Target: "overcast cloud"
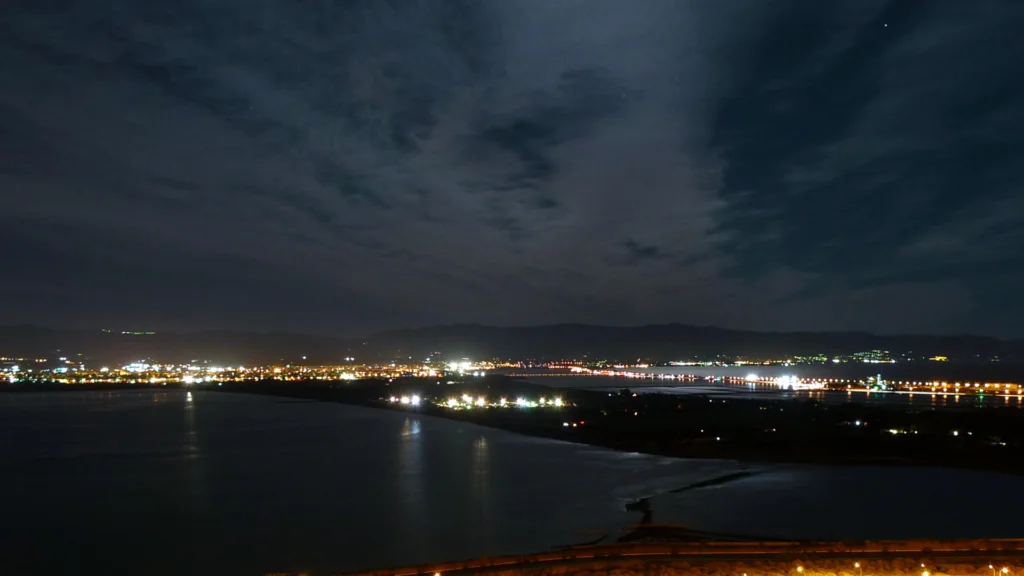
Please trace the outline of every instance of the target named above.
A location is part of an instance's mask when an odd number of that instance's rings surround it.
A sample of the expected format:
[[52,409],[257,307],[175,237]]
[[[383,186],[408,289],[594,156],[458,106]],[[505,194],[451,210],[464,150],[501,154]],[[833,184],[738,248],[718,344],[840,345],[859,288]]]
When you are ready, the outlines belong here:
[[766,2],[759,0],[593,0],[397,1],[181,0],[171,3],[130,0],[16,0],[0,24],[0,209],[0,322],[164,329],[243,328],[350,334],[391,327],[440,323],[538,324],[569,321],[618,324],[678,322],[746,328],[978,333],[1021,336],[1024,247],[1024,80],[1024,6],[1014,0],[889,0]]

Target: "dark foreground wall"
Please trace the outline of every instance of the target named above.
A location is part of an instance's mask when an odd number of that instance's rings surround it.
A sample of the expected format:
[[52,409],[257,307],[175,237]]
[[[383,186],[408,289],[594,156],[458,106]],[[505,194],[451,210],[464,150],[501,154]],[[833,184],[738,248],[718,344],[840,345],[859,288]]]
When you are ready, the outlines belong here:
[[637,575],[686,576],[1024,576],[1024,540],[1007,539],[1003,540],[915,541],[887,541],[852,543],[809,543],[775,542],[636,543],[589,546],[522,556],[510,556],[360,573],[366,576],[396,576],[469,574],[491,576],[535,575],[542,576],[629,576]]
[[[992,576],[987,564],[933,562],[923,559],[927,568],[921,568],[922,561],[914,559],[868,560],[862,563],[863,574],[849,561],[826,561],[806,563],[803,571],[798,571],[795,562],[723,562],[700,563],[677,560],[630,560],[626,559],[584,564],[567,564],[543,567],[520,567],[504,569],[485,569],[466,573],[488,576],[516,576],[526,574],[540,576],[740,576],[835,576],[913,576],[921,576],[926,569],[930,576]],[[1000,568],[1007,566],[1017,574],[1021,564],[1001,563],[997,569],[997,576]]]

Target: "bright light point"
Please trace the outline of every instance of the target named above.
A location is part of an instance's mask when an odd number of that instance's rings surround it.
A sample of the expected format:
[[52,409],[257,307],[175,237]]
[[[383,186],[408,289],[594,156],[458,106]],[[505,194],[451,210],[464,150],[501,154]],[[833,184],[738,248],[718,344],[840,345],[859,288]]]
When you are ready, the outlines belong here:
[[860,426],[862,421],[859,420],[855,421],[855,423],[856,426]]
[[539,404],[542,405],[543,405],[546,403],[546,399],[542,397],[539,400]]
[[484,397],[482,396],[477,399],[476,404],[476,405],[481,407],[485,405],[486,401]]
[[953,436],[958,436],[959,432],[955,430],[952,433]]
[[416,395],[413,395],[410,400],[411,404],[415,406],[420,404],[421,400],[420,396]]
[[556,397],[553,402],[556,407],[561,407],[563,404],[563,402],[561,398],[560,397]]
[[410,402],[410,398],[407,396],[402,396],[400,400],[400,403],[403,404],[409,404]]
[[1003,567],[1001,571],[1001,572],[1005,574],[1009,572],[1008,568],[1007,567]]
[[447,406],[450,407],[454,407],[458,405],[458,400],[454,398],[449,398],[447,401]]
[[516,403],[516,405],[520,407],[524,407],[528,405],[526,399],[522,398],[517,398]]
[[856,568],[860,568],[860,564],[859,562],[855,562],[854,567]]
[[922,572],[922,576],[929,576],[930,573],[926,570]]
[[462,397],[463,402],[470,404],[472,403],[472,399],[470,395],[466,394],[465,393]]
[[186,384],[192,384],[194,381],[194,377],[191,375],[188,375],[184,376],[183,381]]
[[563,422],[563,427],[569,427],[570,423],[568,422]]
[[801,566],[799,566],[796,568],[798,572],[803,572],[803,567]]
[[505,398],[501,398],[499,402],[499,405],[503,407],[506,406],[507,402],[507,399]]
[[749,373],[745,378],[747,382],[755,382],[759,379],[758,378],[757,374],[753,373]]

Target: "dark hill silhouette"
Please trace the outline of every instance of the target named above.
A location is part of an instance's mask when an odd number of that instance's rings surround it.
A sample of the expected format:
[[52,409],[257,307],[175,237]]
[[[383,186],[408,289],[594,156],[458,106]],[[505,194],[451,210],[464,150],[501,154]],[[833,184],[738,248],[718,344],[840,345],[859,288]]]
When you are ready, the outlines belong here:
[[463,324],[388,331],[357,339],[272,332],[209,331],[190,333],[158,333],[150,335],[126,335],[96,330],[60,330],[30,326],[0,327],[0,355],[55,358],[59,356],[90,358],[94,361],[122,362],[150,358],[166,362],[184,362],[196,359],[229,364],[281,361],[299,363],[304,355],[309,363],[338,362],[348,355],[362,361],[412,357],[417,360],[437,351],[449,357],[536,359],[603,358],[619,360],[646,359],[666,361],[696,356],[731,355],[840,354],[875,349],[931,355],[939,354],[965,360],[999,357],[1005,362],[1024,361],[1024,340],[1006,340],[975,336],[878,335],[856,332],[758,332],[676,324],[624,327],[571,324],[524,327],[498,327]]
[[759,332],[677,324],[620,327],[574,324],[564,324],[530,327],[496,327],[463,324],[391,331],[377,334],[368,339],[375,349],[398,356],[427,354],[434,351],[477,358],[498,357],[521,358],[611,358],[618,359],[647,358],[664,361],[695,356],[728,355],[842,354],[875,349],[906,351],[930,355],[939,354],[966,359],[976,355],[986,360],[993,355],[1005,360],[1024,359],[1024,341],[974,336],[880,335],[858,332]]

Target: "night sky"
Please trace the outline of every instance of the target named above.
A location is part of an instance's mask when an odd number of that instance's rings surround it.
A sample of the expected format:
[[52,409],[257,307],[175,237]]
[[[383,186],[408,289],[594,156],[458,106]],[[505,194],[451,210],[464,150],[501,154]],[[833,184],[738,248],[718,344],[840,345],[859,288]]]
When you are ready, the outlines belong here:
[[0,32],[0,323],[126,329],[187,330],[218,328],[354,334],[393,327],[462,322],[510,325],[570,322],[617,324],[678,322],[742,328],[1024,335],[1024,3],[1019,0],[806,0],[526,0],[458,1],[370,0],[7,0]]

